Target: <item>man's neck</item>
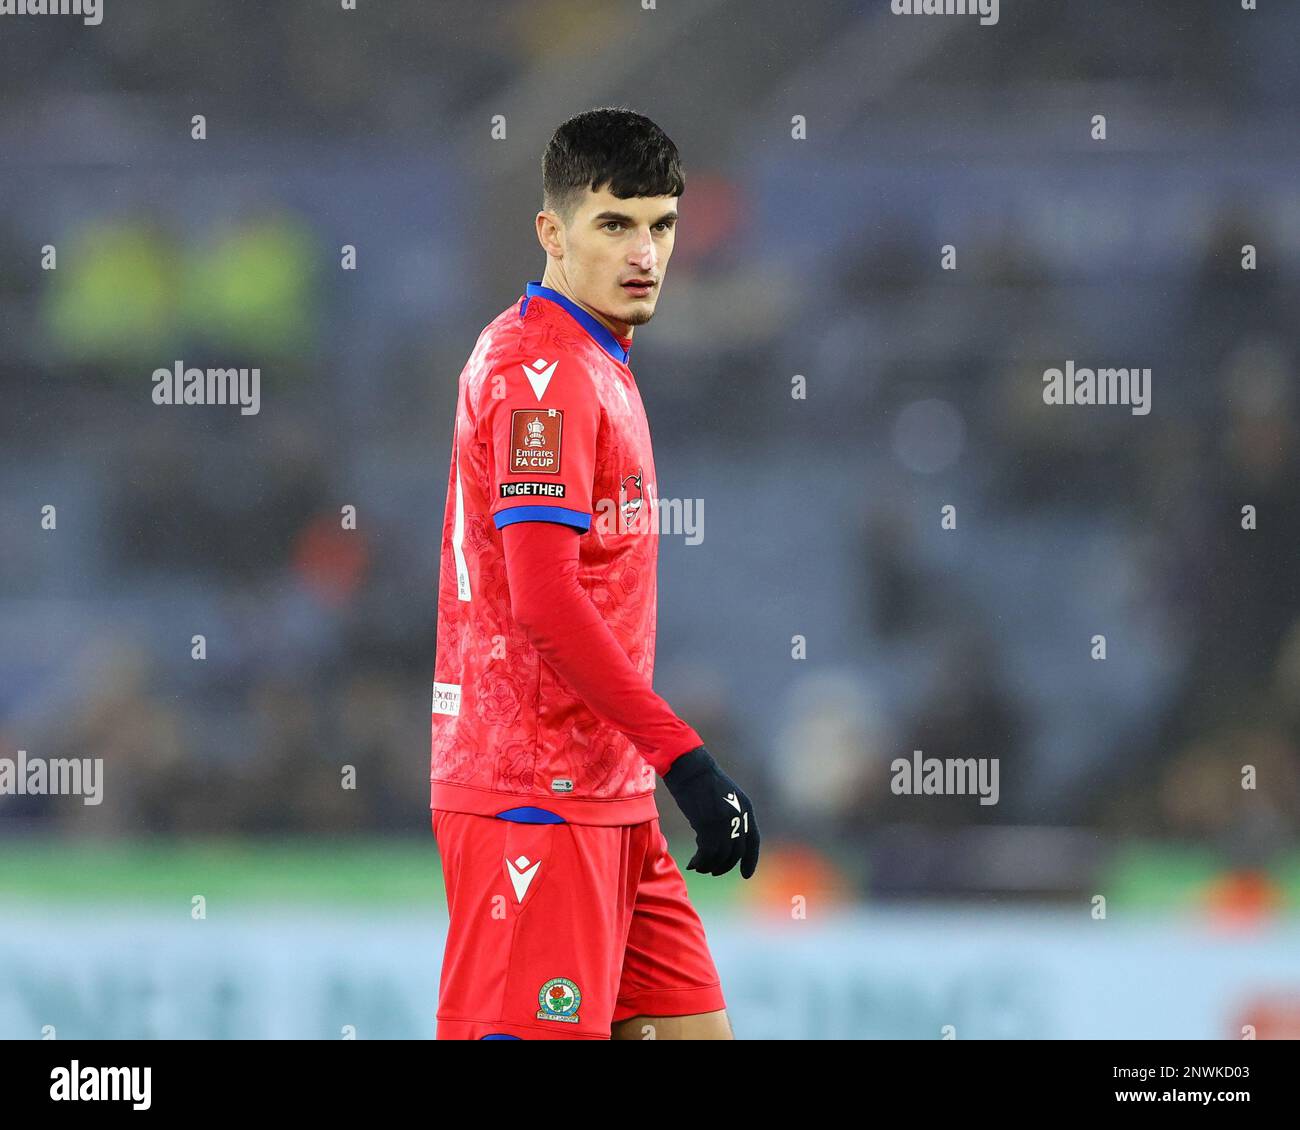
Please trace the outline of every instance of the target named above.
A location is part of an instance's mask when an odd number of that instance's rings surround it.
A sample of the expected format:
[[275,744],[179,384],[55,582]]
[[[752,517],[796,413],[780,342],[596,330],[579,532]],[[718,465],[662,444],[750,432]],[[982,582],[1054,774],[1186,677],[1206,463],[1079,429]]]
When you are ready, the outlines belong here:
[[608,329],[617,337],[628,340],[633,336],[633,326],[608,318],[581,301],[572,293],[563,279],[551,273],[548,267],[541,281],[542,285],[558,292],[580,307]]

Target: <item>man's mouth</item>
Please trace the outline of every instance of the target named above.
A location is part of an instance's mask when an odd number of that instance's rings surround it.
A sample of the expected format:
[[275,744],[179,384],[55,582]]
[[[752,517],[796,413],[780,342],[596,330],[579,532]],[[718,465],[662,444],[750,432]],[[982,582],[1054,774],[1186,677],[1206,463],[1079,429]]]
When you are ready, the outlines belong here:
[[655,284],[653,280],[647,279],[633,279],[621,284],[623,289],[634,297],[643,297],[649,294],[653,289]]

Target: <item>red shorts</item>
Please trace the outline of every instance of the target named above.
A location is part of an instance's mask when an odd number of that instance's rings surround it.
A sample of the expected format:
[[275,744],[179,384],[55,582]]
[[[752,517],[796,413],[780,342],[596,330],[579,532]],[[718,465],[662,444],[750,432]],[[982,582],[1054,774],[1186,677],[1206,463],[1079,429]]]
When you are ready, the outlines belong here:
[[483,816],[434,809],[432,818],[446,885],[451,920],[441,975],[437,1038],[609,1039],[612,1022],[638,1016],[694,1015],[724,1009],[724,999],[700,919],[689,902],[684,880],[668,849],[657,819],[629,826],[519,823]]

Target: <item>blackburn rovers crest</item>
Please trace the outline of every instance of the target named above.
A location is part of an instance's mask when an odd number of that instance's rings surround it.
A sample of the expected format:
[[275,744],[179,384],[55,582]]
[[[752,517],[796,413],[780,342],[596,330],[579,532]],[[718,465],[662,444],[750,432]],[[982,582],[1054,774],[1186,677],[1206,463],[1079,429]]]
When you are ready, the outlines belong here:
[[540,990],[538,999],[540,1007],[536,1015],[540,1019],[551,1020],[575,1023],[579,1022],[578,1009],[581,1002],[581,994],[577,985],[572,981],[563,977],[552,979],[545,983]]

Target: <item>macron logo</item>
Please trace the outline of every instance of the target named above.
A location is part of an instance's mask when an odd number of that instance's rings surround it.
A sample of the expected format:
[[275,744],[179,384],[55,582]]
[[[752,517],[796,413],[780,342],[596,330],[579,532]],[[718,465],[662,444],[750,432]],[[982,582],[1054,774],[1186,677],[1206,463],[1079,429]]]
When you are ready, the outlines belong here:
[[522,903],[529,887],[540,865],[540,861],[530,863],[526,857],[521,855],[517,860],[513,861],[506,860],[507,866],[518,902]]
[[724,796],[724,800],[735,808],[737,812],[743,811],[735,793],[729,793]]
[[542,400],[558,362],[551,362],[549,367],[544,360],[539,358],[532,365],[520,364],[536,395],[539,402]]

